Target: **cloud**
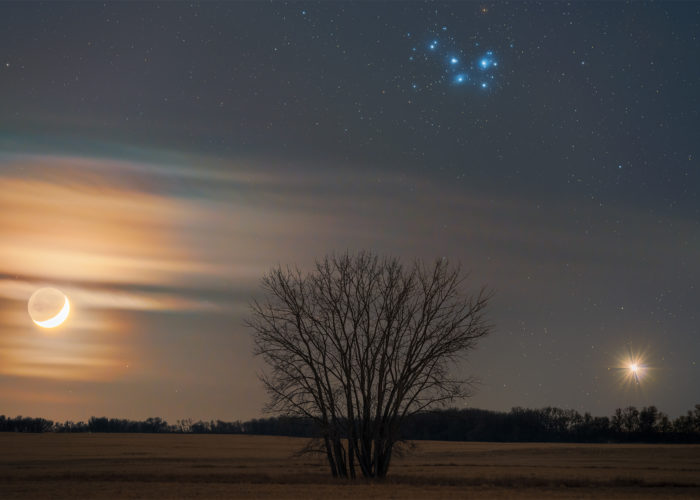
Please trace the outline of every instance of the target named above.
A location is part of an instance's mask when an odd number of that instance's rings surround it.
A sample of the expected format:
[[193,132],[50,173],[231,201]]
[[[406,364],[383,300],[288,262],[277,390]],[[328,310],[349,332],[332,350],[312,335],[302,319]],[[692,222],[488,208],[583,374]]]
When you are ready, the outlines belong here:
[[169,280],[175,275],[184,275],[195,272],[214,272],[205,264],[191,262],[186,252],[176,241],[175,227],[192,215],[187,205],[161,196],[109,186],[109,178],[103,185],[77,184],[74,179],[63,184],[34,179],[24,179],[1,177],[0,188],[4,194],[0,201],[0,233],[4,239],[0,251],[1,272],[8,274],[15,273],[49,278],[144,283]]
[[[194,311],[216,311],[221,310],[222,306],[211,301],[185,297],[174,292],[127,291],[114,287],[110,289],[109,284],[101,284],[101,288],[90,288],[91,282],[82,286],[65,285],[60,288],[69,298],[73,307],[77,306],[84,309],[112,309],[146,311],[175,311],[179,312]],[[0,298],[4,298],[18,301],[27,301],[34,291],[44,286],[55,286],[56,282],[44,282],[0,279]]]
[[688,226],[687,234],[693,234],[692,223],[676,220],[670,225],[618,206],[601,210],[598,205],[511,197],[436,184],[415,176],[390,175],[287,164],[268,164],[264,159],[234,162],[185,156],[167,163],[64,156],[7,155],[1,158],[0,190],[8,195],[0,198],[0,273],[9,279],[51,283],[60,282],[89,307],[153,310],[205,310],[231,307],[232,298],[254,289],[260,276],[275,263],[310,265],[315,257],[337,250],[367,248],[408,257],[466,259],[465,266],[480,265],[484,277],[521,291],[518,274],[539,266],[545,253],[549,261],[543,272],[556,274],[569,262],[595,262],[604,274],[606,267],[619,268],[621,262],[630,262],[626,247],[639,256],[652,234],[657,243],[644,257],[650,265],[662,266],[681,252],[689,257],[698,246],[697,238],[678,247],[663,228]]

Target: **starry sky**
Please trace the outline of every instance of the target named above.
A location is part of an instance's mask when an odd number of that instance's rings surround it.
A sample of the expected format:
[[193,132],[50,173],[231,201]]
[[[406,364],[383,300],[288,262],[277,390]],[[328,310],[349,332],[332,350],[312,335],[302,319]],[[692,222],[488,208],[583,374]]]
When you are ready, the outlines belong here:
[[[469,406],[500,410],[551,405],[608,416],[616,407],[653,405],[675,417],[699,402],[700,360],[700,150],[700,3],[427,3],[423,2],[227,3],[4,3],[0,4],[0,414],[81,420],[93,415],[236,420],[261,416],[265,399],[244,318],[264,272],[277,264],[308,267],[325,253],[368,249],[407,260],[447,258],[469,270],[473,290],[485,283],[496,291],[490,314],[496,328],[456,371],[481,379]],[[70,319],[56,331],[38,330],[27,316],[27,299],[40,285],[60,288],[72,299]],[[626,379],[624,365],[633,358],[646,368],[638,384]]]

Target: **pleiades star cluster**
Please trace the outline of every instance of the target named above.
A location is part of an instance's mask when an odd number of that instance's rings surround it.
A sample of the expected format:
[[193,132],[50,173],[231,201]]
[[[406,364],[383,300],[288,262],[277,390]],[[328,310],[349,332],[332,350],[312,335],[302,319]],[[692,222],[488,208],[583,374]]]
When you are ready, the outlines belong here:
[[[475,37],[464,36],[463,42],[444,25],[439,31],[429,31],[420,37],[412,33],[405,33],[405,39],[411,43],[408,58],[409,64],[408,73],[411,81],[410,88],[416,91],[444,91],[444,86],[454,86],[466,88],[474,88],[484,91],[498,87],[499,65],[498,57],[493,50],[482,48],[480,41],[469,41]],[[510,43],[510,49],[514,48],[514,44]]]

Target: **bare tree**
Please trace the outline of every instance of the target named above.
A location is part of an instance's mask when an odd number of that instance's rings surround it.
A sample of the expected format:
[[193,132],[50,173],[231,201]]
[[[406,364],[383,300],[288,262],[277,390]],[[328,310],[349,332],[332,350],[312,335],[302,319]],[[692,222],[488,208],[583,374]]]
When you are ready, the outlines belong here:
[[304,274],[298,269],[275,267],[261,280],[265,299],[251,302],[252,315],[247,323],[253,330],[256,354],[262,356],[270,368],[261,377],[270,398],[267,410],[290,415],[301,415],[314,420],[320,429],[322,444],[333,476],[354,478],[358,468],[364,477],[386,477],[402,421],[412,414],[468,396],[469,380],[452,379],[448,368],[475,346],[477,339],[489,333],[491,328],[484,318],[484,310],[492,294],[483,288],[474,296],[463,293],[464,278],[459,267],[451,267],[443,258],[429,267],[418,261],[406,267],[397,258],[381,258],[368,252],[328,256],[317,262],[313,272]]

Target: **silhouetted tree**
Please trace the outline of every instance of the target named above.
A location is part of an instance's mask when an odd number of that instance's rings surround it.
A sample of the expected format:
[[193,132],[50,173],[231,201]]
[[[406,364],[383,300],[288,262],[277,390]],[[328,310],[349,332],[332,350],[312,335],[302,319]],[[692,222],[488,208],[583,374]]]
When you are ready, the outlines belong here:
[[645,407],[639,412],[639,431],[643,439],[648,440],[653,440],[656,432],[657,421],[660,417],[658,410],[655,406],[651,406]]
[[622,429],[626,432],[631,434],[639,431],[640,427],[639,415],[639,411],[634,406],[628,406],[622,413]]
[[181,420],[177,420],[176,427],[177,432],[182,433],[190,433],[192,430],[192,426],[193,424],[192,419],[179,419]]
[[406,267],[396,258],[379,258],[369,252],[327,257],[317,262],[313,272],[303,275],[301,270],[277,267],[262,279],[265,301],[251,303],[252,314],[248,324],[253,329],[256,351],[271,369],[261,378],[271,398],[267,410],[311,418],[318,426],[331,472],[334,476],[355,477],[356,462],[364,477],[384,477],[387,473],[401,424],[412,414],[467,396],[468,380],[458,380],[449,375],[450,364],[474,348],[476,341],[490,331],[483,314],[491,294],[483,289],[474,297],[462,291],[464,279],[459,268],[450,267],[444,259],[427,266],[419,262]]
[[[682,440],[688,440],[695,432],[695,416],[694,412],[688,411],[686,415],[682,415],[675,419],[673,423],[673,432]],[[697,405],[696,408],[697,411]]]
[[657,428],[657,432],[661,434],[662,436],[671,434],[672,430],[672,423],[669,418],[665,413],[661,412],[659,414],[659,422]]
[[622,409],[617,408],[611,420],[611,430],[617,438],[622,434],[623,430],[623,418]]

